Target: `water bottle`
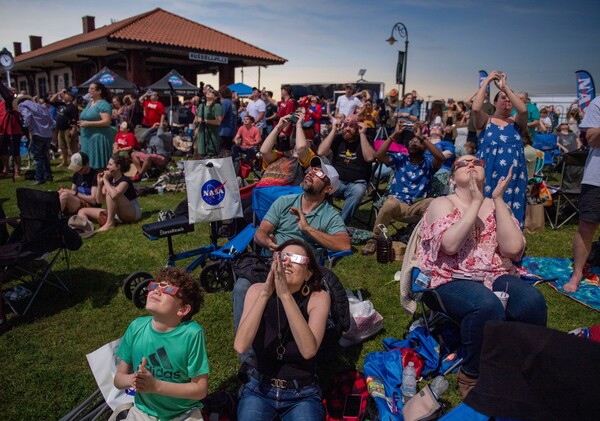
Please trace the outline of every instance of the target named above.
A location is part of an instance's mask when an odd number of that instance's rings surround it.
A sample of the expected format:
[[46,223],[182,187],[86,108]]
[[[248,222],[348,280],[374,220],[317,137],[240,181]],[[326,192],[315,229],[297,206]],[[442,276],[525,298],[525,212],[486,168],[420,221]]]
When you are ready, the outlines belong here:
[[388,229],[382,224],[377,226],[381,231],[380,235],[377,239],[377,257],[376,259],[378,263],[388,263],[394,260],[392,245],[392,239],[387,236]]
[[417,389],[416,372],[413,362],[409,362],[407,366],[403,370],[401,390],[402,391],[403,403],[405,403],[416,394]]
[[429,386],[437,401],[438,400],[439,400],[442,394],[447,390],[448,386],[448,381],[441,375],[436,376]]

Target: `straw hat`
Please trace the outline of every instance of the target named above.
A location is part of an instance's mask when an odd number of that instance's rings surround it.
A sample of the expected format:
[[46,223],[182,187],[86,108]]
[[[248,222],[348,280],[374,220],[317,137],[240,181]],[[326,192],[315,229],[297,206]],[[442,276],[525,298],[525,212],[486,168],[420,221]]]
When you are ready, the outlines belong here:
[[77,232],[82,239],[90,238],[94,234],[94,228],[93,224],[86,216],[75,215],[69,218],[68,224],[71,228]]
[[18,105],[22,102],[28,99],[32,101],[32,97],[29,95],[23,94],[19,94],[13,101],[13,109],[18,109]]

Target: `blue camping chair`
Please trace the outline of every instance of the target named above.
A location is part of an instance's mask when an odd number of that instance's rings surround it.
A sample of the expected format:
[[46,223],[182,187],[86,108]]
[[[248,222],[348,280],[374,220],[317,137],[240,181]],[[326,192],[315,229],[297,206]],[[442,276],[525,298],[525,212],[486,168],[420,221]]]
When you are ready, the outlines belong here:
[[533,141],[534,145],[533,144],[534,148],[544,152],[544,165],[553,165],[555,162],[555,158],[560,155],[560,151],[557,145],[557,138],[555,134],[536,134],[536,135]]
[[[299,186],[269,186],[265,187],[256,187],[252,192],[252,204],[255,220],[254,226],[258,227],[259,223],[268,211],[272,203],[279,197],[292,194],[300,194],[304,190]],[[338,251],[326,250],[326,253],[322,253],[323,257],[319,263],[331,270],[336,261],[341,258],[352,254],[352,250]]]

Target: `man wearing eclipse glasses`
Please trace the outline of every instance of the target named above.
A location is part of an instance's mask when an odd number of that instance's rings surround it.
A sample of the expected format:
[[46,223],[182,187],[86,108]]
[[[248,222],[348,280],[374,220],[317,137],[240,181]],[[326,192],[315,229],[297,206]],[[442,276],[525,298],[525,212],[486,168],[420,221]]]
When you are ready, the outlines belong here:
[[[310,244],[318,258],[324,249],[336,251],[350,250],[350,238],[340,214],[335,209],[326,199],[337,190],[340,184],[338,172],[325,159],[318,157],[313,157],[301,185],[303,193],[283,196],[274,201],[258,227],[254,237],[255,242],[262,247],[265,255],[270,255],[277,249],[278,245],[290,239],[300,239]],[[251,284],[251,280],[241,277],[235,283],[233,293],[234,325],[236,332],[242,314],[245,295]],[[240,359],[244,360],[248,355],[243,355]]]

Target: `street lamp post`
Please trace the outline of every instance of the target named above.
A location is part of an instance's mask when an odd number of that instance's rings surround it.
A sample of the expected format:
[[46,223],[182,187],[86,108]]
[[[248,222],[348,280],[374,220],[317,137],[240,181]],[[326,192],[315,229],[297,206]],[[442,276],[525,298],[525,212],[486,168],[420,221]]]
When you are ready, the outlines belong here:
[[406,27],[403,23],[399,22],[394,25],[392,29],[390,38],[386,40],[391,46],[398,41],[393,36],[395,30],[400,37],[405,39],[405,48],[404,52],[398,50],[398,58],[396,80],[398,84],[402,83],[402,97],[405,93],[406,79],[407,55],[408,47],[409,42],[408,39],[408,32]]

